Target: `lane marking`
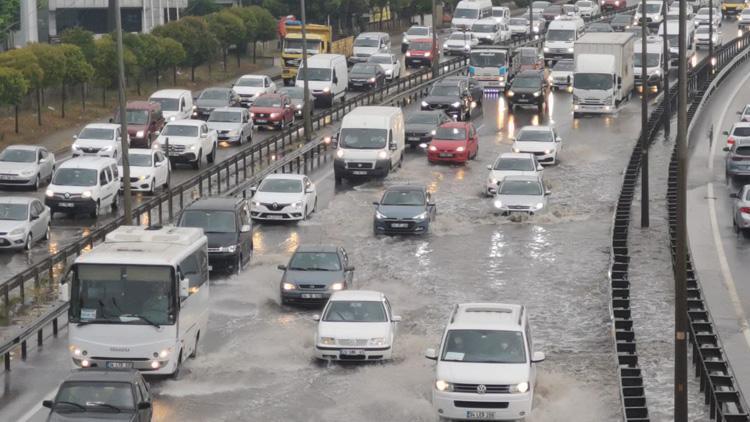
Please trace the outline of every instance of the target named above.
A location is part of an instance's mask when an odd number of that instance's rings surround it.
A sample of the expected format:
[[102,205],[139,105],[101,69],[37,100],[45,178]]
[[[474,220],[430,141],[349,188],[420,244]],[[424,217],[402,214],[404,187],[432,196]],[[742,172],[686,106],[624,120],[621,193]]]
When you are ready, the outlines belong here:
[[[39,401],[37,404],[23,415],[21,417],[19,420],[21,422],[27,422],[34,416],[42,409],[42,401]],[[51,391],[44,396],[42,400],[52,400],[58,388],[57,387]]]
[[[719,124],[720,125],[724,124],[725,117],[728,110],[730,106],[735,100],[739,94],[741,90],[735,90],[732,96],[730,101],[725,104],[727,104],[722,113],[720,117]],[[712,172],[713,177],[714,159],[716,150],[716,146],[718,143],[715,138],[711,146],[710,153],[708,159],[708,167]],[[744,86],[750,78],[750,73],[748,73],[741,82],[738,86]],[[721,129],[719,129],[719,133],[721,133]],[[726,144],[726,142],[723,143]]]
[[708,190],[707,195],[711,201],[709,201],[709,209],[710,221],[712,229],[713,239],[718,256],[723,283],[729,294],[730,301],[734,309],[742,334],[749,349],[750,349],[750,326],[740,300],[736,287],[721,239],[715,207],[715,204],[713,183],[709,182],[707,185]]

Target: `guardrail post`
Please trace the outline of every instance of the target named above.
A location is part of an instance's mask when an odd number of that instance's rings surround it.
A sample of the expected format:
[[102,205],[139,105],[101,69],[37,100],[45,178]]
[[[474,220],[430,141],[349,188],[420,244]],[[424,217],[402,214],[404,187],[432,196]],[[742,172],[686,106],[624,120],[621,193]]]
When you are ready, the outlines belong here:
[[[207,186],[208,184],[208,195],[211,196],[213,191],[212,186],[211,173],[209,172],[207,180],[208,181]],[[220,194],[221,179],[220,170],[220,168],[218,172],[217,170],[218,183],[219,181],[218,186],[217,188]]]
[[199,196],[202,197],[203,195],[203,188],[202,183],[203,179],[202,175],[199,174],[198,186],[199,192]]
[[25,287],[24,278],[22,275],[19,279],[19,288],[20,300],[22,305],[25,304]]
[[27,341],[25,340],[24,339],[21,343],[21,359],[25,361],[27,358]]
[[246,154],[243,154],[242,156],[243,166],[242,164],[243,174],[243,180],[246,180],[247,178],[247,165]]
[[179,208],[181,211],[184,207],[184,187],[181,186],[179,194]]
[[56,316],[52,321],[53,332],[53,336],[57,338],[59,330],[58,325],[58,319]]
[[159,225],[163,225],[163,205],[162,207],[163,201],[159,201],[158,206],[158,217]]
[[5,371],[10,371],[10,363],[11,359],[10,352],[6,352],[4,356],[4,365]]
[[9,291],[8,286],[7,284],[3,286],[3,318],[8,319],[10,315]]
[[297,169],[296,173],[298,174],[300,173],[300,169],[301,165],[300,162],[300,158],[298,155],[296,158],[296,163]]
[[171,189],[171,187],[168,187],[166,191],[168,196],[168,213],[169,221],[172,221],[174,217],[173,208],[173,195]]
[[43,328],[40,328],[37,332],[37,346],[40,347],[42,346],[43,342]]

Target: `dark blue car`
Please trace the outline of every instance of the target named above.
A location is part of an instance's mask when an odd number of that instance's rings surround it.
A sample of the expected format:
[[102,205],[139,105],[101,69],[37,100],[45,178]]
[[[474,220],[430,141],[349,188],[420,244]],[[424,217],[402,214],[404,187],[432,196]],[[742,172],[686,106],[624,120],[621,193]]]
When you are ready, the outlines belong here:
[[419,234],[428,233],[431,222],[435,220],[436,206],[429,192],[423,186],[404,185],[387,188],[380,201],[372,203],[376,206],[373,225],[375,235],[382,234]]

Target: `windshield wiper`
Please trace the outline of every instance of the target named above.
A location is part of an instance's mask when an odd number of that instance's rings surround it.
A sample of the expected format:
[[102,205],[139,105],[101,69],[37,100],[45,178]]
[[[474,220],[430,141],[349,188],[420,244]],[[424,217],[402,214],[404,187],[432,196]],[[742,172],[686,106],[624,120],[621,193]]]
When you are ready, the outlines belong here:
[[130,313],[131,314],[122,314],[118,317],[123,318],[137,318],[147,323],[148,324],[160,329],[160,325],[152,321],[146,317],[138,314],[134,314]]
[[310,268],[296,267],[289,267],[288,270],[299,271],[308,271],[309,269]]
[[120,408],[120,407],[106,403],[102,402],[91,402],[90,405],[95,406],[97,406],[109,408],[114,410],[118,412],[116,413],[120,413],[124,410]]
[[78,403],[66,401],[55,401],[53,407],[57,407],[57,405],[67,405],[75,407],[86,413],[87,409],[85,406],[84,406]]
[[118,324],[122,322],[120,321],[107,318],[93,318],[95,319],[91,319],[81,320],[77,321],[77,326],[82,326],[94,323],[111,323]]

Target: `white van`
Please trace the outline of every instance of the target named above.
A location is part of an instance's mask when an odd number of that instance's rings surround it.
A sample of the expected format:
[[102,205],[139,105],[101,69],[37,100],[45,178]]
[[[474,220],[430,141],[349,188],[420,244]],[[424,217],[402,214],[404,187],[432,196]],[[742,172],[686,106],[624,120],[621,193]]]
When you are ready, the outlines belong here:
[[374,54],[385,53],[391,53],[391,42],[389,33],[379,32],[365,32],[358,35],[354,41],[353,46],[353,53],[349,60],[352,64],[356,63],[367,62],[370,56]]
[[87,157],[72,158],[59,165],[56,170],[45,194],[45,203],[50,209],[52,213],[57,212],[73,213],[88,212],[93,219],[102,214],[106,207],[111,207],[113,212],[118,208],[119,202],[118,195],[121,183],[117,161],[107,157]]
[[191,91],[182,89],[164,89],[156,92],[152,94],[148,101],[159,103],[165,120],[166,121],[190,119],[194,108],[192,95]]
[[401,166],[405,147],[405,126],[403,112],[399,107],[363,106],[355,109],[344,117],[335,144],[337,148],[334,161],[334,171],[336,184],[341,183],[342,178],[353,176],[377,176],[384,177],[388,175],[392,169]]
[[[318,54],[308,58],[307,63],[309,78],[307,78],[310,91],[314,97],[316,102],[323,106],[328,107],[332,106],[337,99],[343,101],[345,96],[348,85],[348,75],[347,62],[345,56],[338,54]],[[298,87],[303,87],[305,76],[301,65],[294,84]]]
[[492,4],[491,0],[462,0],[457,5],[454,11],[451,23],[451,30],[459,30],[470,29],[475,21],[488,17],[492,17]]
[[581,29],[578,20],[561,19],[550,21],[546,35],[543,50],[545,62],[563,59],[573,59],[575,42],[581,35]]
[[496,20],[499,23],[503,23],[507,25],[510,23],[510,19],[511,17],[509,8],[500,6],[501,7],[492,7],[492,18]]

